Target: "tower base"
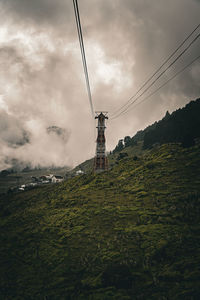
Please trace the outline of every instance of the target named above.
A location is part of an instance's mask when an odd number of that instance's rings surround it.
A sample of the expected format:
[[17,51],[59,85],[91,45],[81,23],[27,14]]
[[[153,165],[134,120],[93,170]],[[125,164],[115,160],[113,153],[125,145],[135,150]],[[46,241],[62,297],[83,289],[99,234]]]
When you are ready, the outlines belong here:
[[107,157],[95,157],[94,160],[94,172],[96,173],[100,173],[104,171],[107,171],[108,169],[108,161]]

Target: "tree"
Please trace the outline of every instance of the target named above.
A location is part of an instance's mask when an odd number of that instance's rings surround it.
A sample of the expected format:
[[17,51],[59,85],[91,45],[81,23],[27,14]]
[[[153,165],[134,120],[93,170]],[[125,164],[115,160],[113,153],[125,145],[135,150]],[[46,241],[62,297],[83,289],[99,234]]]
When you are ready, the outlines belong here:
[[123,152],[119,153],[119,154],[117,158],[117,160],[120,160],[126,157],[128,157],[128,153],[126,152]]
[[131,145],[131,142],[132,140],[130,136],[126,136],[124,139],[124,147],[127,147]]
[[170,118],[170,114],[169,111],[167,111],[164,118],[162,119],[168,120]]
[[120,139],[117,145],[113,151],[113,153],[120,152],[122,149],[123,151],[124,146],[123,141],[123,139]]

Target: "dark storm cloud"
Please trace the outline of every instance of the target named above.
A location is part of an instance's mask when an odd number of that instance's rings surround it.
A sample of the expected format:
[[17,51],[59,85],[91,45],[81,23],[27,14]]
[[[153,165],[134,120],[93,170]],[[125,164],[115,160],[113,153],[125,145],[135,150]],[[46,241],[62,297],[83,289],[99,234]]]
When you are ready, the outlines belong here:
[[56,135],[62,139],[62,140],[66,142],[67,141],[69,137],[69,133],[64,129],[57,126],[51,126],[47,128],[47,133],[51,135],[51,134]]
[[[21,160],[30,160],[33,166],[42,163],[46,166],[52,162],[59,165],[79,162],[93,155],[95,147],[93,132],[93,121],[91,117],[85,86],[75,23],[72,0],[36,0],[32,1],[22,0],[0,0],[0,62],[1,66],[0,75],[0,106],[6,108],[8,114],[22,120],[22,128],[31,132],[31,142],[15,153],[11,151],[10,155]],[[80,0],[79,4],[88,66],[95,109],[107,110],[111,113],[128,100],[137,90],[141,85],[183,40],[194,28],[199,23],[200,7],[200,1],[194,0]],[[171,111],[198,97],[200,93],[199,77],[200,73],[199,61],[197,62],[149,100],[138,106],[126,115],[114,121],[108,121],[107,140],[109,150],[115,147],[118,139],[128,135],[132,135],[152,122],[161,118],[167,110]],[[199,54],[200,44],[199,39],[176,65],[164,75],[158,86],[193,59]],[[71,134],[66,140],[61,142],[55,134],[48,134],[46,128],[56,126]],[[35,152],[35,148],[40,149],[40,153]],[[0,150],[0,158],[5,156]],[[59,146],[54,148],[55,141]]]
[[72,9],[70,1],[56,0],[57,1],[51,0],[36,0],[32,1],[22,0],[7,0],[2,2],[7,13],[17,18],[23,22],[29,22],[29,21],[37,23],[45,23],[55,25],[56,22],[62,23],[66,19],[73,17],[71,13]]

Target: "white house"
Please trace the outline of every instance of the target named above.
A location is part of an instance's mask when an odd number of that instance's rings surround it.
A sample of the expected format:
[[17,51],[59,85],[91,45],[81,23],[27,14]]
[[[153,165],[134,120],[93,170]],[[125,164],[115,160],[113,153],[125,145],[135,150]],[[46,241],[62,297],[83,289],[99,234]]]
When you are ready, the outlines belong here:
[[80,168],[79,170],[77,170],[75,174],[77,175],[75,176],[81,175],[85,174],[84,173]]
[[64,179],[64,177],[57,175],[53,175],[53,177],[51,179],[52,183],[58,183],[63,181]]

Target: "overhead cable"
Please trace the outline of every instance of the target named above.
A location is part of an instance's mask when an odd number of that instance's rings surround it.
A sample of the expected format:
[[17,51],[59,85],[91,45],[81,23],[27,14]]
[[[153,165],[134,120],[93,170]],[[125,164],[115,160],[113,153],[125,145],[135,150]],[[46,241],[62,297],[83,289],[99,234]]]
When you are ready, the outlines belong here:
[[[180,70],[174,75],[164,83],[151,93],[144,98],[142,99],[143,100],[137,103],[132,107],[131,108],[129,111],[133,109],[134,108],[138,105],[139,105],[143,102],[148,99],[155,94],[162,88],[175,78],[184,71],[196,61],[199,59],[200,59],[200,56],[198,56],[183,68]],[[128,111],[125,111],[121,116],[128,112]],[[111,118],[113,119],[117,118],[115,117]]]
[[137,91],[127,102],[118,109],[115,112],[114,110],[113,116],[115,115],[131,102],[139,93],[153,78],[162,68],[165,64],[166,65],[169,61],[178,51],[186,42],[194,33],[200,26],[200,24],[198,24],[194,29],[181,43],[172,53],[162,64],[149,78]]
[[147,92],[158,80],[169,68],[173,66],[176,62],[194,43],[200,36],[200,34],[198,34],[189,44],[175,59],[171,62],[169,66],[164,69],[153,81],[142,93],[131,102],[127,105],[127,107],[116,115],[110,118],[111,119],[116,118],[122,114],[122,113],[126,112],[129,108],[131,106]]
[[82,31],[80,18],[78,4],[77,0],[73,0],[74,9],[76,22],[78,35],[80,45],[82,60],[85,77],[87,90],[88,94],[89,101],[92,115],[94,118],[94,111],[92,98],[90,86],[88,71],[86,59],[84,44],[83,40],[83,36]]

